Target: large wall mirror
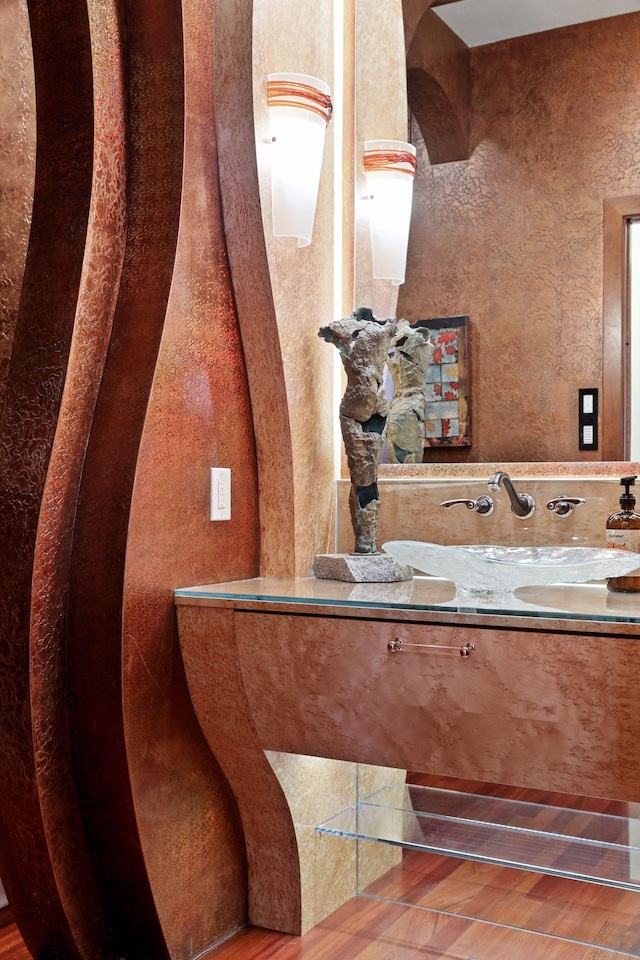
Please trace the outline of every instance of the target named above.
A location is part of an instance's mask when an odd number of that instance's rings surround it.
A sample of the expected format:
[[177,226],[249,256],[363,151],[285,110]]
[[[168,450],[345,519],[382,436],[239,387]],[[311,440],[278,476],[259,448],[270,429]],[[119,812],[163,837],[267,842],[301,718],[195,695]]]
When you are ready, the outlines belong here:
[[[605,204],[640,197],[640,0],[607,0],[597,5],[584,0],[464,0],[424,2],[405,0],[411,134],[419,155],[406,282],[400,289],[398,315],[411,321],[459,316],[468,316],[471,446],[426,446],[424,462],[476,463],[513,462],[599,462],[639,457],[638,442],[631,443],[632,410],[639,406],[631,364],[631,309],[638,296],[627,255],[640,247],[637,208],[619,215],[614,238],[618,258],[606,301]],[[598,448],[580,450],[579,395],[584,390],[598,390]],[[455,121],[447,125],[447,108]]]

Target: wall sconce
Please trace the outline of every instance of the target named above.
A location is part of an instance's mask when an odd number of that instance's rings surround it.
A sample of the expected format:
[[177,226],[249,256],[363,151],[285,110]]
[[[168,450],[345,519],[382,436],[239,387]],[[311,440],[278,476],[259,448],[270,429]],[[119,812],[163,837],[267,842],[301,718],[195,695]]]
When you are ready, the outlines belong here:
[[390,279],[395,286],[404,282],[412,202],[413,184],[417,167],[416,150],[411,144],[393,140],[372,140],[365,142],[364,163],[369,194],[370,222],[374,279]]
[[326,128],[331,117],[332,105],[329,86],[319,79],[302,74],[279,73],[269,75],[267,88],[272,144],[272,211],[274,236],[298,237],[298,247],[307,246],[311,241],[320,176]]

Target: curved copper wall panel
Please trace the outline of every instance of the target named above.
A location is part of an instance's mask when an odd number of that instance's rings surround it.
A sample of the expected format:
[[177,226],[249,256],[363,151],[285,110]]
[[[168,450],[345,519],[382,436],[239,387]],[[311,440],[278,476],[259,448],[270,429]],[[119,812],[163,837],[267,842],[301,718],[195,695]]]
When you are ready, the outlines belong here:
[[213,618],[205,607],[181,606],[177,609],[182,651],[191,696],[204,734],[229,779],[236,797],[245,833],[249,874],[249,923],[294,934],[303,933],[303,900],[301,882],[301,856],[291,812],[281,785],[257,736],[247,703],[235,632],[235,613],[229,610],[216,611]]
[[[30,630],[32,617],[38,613],[31,582],[41,499],[51,453],[67,363],[80,281],[87,225],[92,167],[92,80],[89,26],[85,0],[59,0],[54,7],[43,0],[30,0],[29,9],[34,54],[38,137],[32,225],[0,432],[0,540],[3,546],[0,570],[1,702],[0,729],[0,869],[15,916],[30,950],[36,955],[78,956],[80,940],[83,952],[92,950],[73,908],[64,903],[65,892],[59,889],[53,858],[67,858],[69,868],[85,875],[86,855],[81,837],[78,851],[68,843],[80,818],[73,793],[61,789],[71,762],[61,745],[62,764],[45,783],[38,777],[47,758],[33,755],[32,726],[59,728],[59,707],[39,713],[39,705],[30,703]],[[60,832],[49,837],[42,811],[48,806],[58,819]],[[56,660],[60,652],[54,641],[49,655]]]
[[[233,796],[195,721],[177,645],[173,590],[181,582],[256,576],[260,557],[256,453],[249,397],[223,229],[214,136],[213,0],[136,0],[30,0],[37,96],[38,152],[32,229],[0,432],[0,637],[0,871],[21,930],[34,955],[96,960],[103,955],[189,959],[245,922],[247,909],[246,851]],[[233,468],[233,519],[230,525],[211,525],[207,518],[209,465]],[[274,515],[292,522],[273,483]],[[271,344],[274,376],[278,378],[277,344]],[[260,328],[254,323],[252,340],[259,350]]]
[[[246,846],[232,793],[201,732],[191,705],[178,644],[172,589],[183,584],[258,576],[259,540],[256,456],[248,388],[231,284],[220,205],[214,113],[213,49],[215,0],[182,0],[185,67],[185,122],[184,165],[179,234],[170,296],[137,466],[128,531],[123,624],[123,703],[128,760],[140,838],[153,894],[169,951],[174,959],[195,956],[242,924],[247,914]],[[232,468],[232,521],[212,523],[209,519],[209,469],[212,465]]]
[[163,327],[172,275],[180,207],[183,137],[183,68],[180,6],[177,0],[125,0],[122,7],[127,27],[126,50],[129,93],[127,228],[124,257],[110,341],[90,434],[78,500],[71,565],[68,624],[69,709],[78,779],[93,857],[121,950],[129,954],[163,956],[166,952],[140,846],[126,754],[122,715],[121,646],[124,568],[132,491],[140,441]]
[[31,642],[31,695],[35,755],[42,814],[58,888],[82,954],[99,956],[111,939],[86,841],[73,764],[66,696],[66,668],[65,617],[75,510],[85,452],[110,333],[124,250],[126,203],[126,93],[123,74],[121,13],[117,0],[89,2],[94,84],[94,144],[92,192],[84,260],[65,385],[42,501],[33,568]]

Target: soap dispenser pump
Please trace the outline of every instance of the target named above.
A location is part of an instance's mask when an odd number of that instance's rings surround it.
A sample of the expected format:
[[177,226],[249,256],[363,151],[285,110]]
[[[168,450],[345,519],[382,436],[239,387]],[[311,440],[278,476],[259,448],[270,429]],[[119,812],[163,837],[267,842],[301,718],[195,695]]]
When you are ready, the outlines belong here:
[[[620,510],[609,517],[606,523],[607,548],[620,549],[640,553],[640,515],[635,510],[636,499],[630,489],[635,483],[637,476],[628,476],[621,478],[620,483],[626,488],[620,498]],[[607,579],[607,589],[616,592],[640,592],[640,577],[635,574]]]

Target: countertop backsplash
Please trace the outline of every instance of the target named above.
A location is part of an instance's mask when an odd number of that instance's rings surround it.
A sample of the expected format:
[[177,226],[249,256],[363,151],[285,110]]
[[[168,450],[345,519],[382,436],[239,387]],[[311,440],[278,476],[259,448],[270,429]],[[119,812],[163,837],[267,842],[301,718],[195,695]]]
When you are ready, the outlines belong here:
[[[521,478],[515,473],[511,476],[518,494],[529,493],[536,501],[536,511],[529,519],[521,520],[512,513],[506,490],[491,494],[487,485],[489,470],[486,478],[422,479],[407,478],[379,478],[380,505],[377,543],[379,548],[385,541],[402,539],[427,541],[453,545],[480,543],[512,545],[562,545],[606,546],[605,524],[608,517],[618,509],[621,489],[618,477],[594,477]],[[348,502],[350,482],[340,479],[337,483],[337,523],[336,552],[350,552],[354,547]],[[496,507],[490,516],[481,516],[461,504],[449,508],[441,507],[442,501],[463,498],[476,499],[481,495],[491,495]],[[559,516],[547,508],[548,501],[562,496],[584,498],[586,502],[577,506],[569,516]]]

